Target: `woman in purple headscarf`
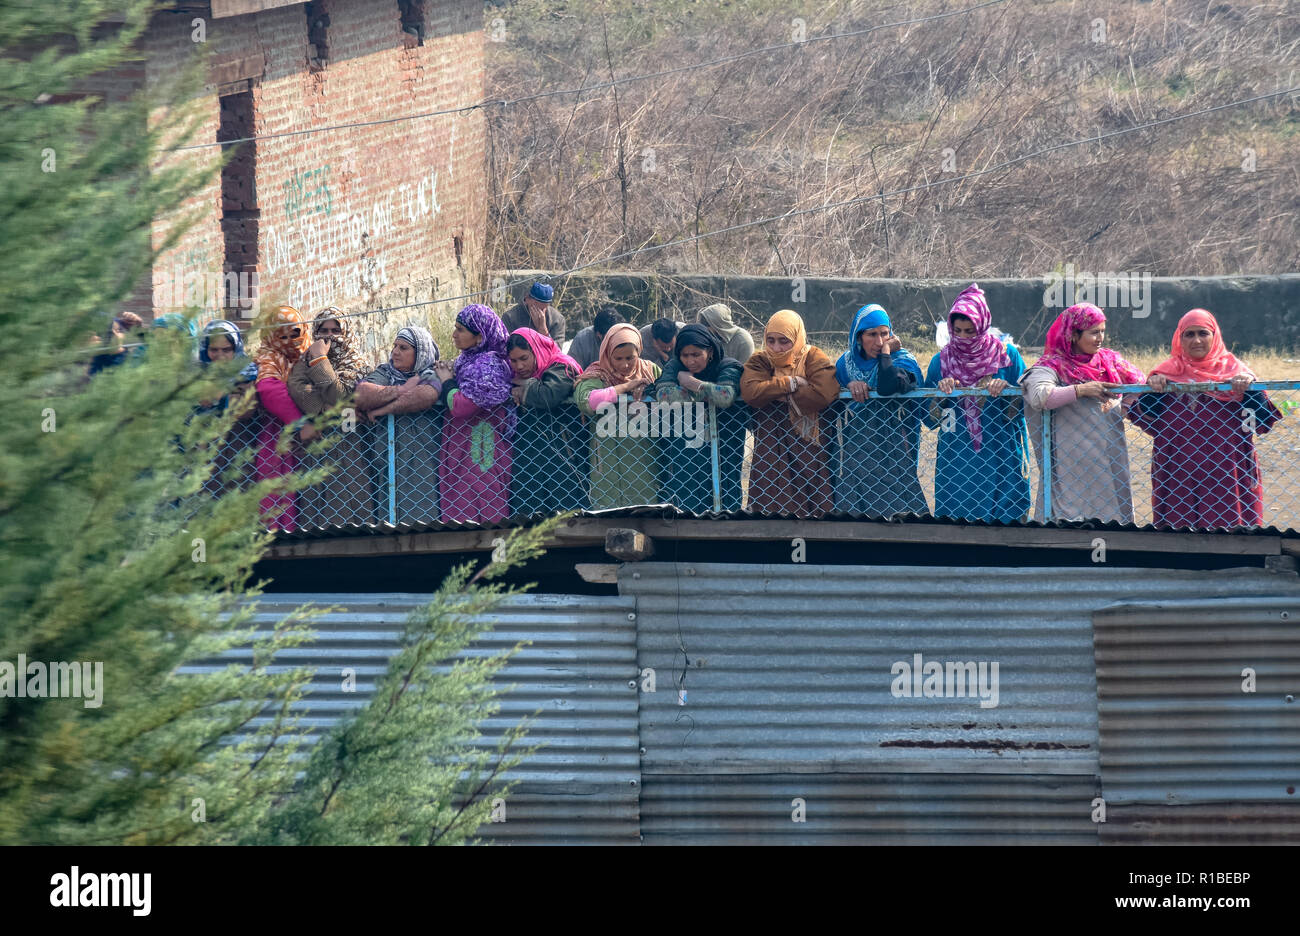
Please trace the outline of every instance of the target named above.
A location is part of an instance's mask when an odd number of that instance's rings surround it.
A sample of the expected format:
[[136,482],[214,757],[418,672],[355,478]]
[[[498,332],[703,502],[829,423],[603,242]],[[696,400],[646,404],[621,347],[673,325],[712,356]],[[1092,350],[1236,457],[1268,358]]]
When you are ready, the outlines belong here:
[[972,520],[1012,522],[1026,518],[1030,505],[1025,418],[1020,398],[1000,396],[1005,388],[1017,386],[1025,366],[1019,351],[1008,338],[991,332],[991,313],[984,294],[977,284],[971,284],[958,296],[948,316],[949,341],[930,361],[926,384],[948,394],[959,388],[982,388],[990,395],[941,398],[935,481],[935,515]]
[[513,374],[505,353],[507,334],[503,321],[487,305],[467,305],[457,315],[452,341],[460,353],[451,366],[442,361],[434,366],[444,386],[439,402],[446,407],[439,470],[439,484],[442,521],[489,524],[498,523],[508,515],[512,457],[512,438],[517,418],[511,394]]

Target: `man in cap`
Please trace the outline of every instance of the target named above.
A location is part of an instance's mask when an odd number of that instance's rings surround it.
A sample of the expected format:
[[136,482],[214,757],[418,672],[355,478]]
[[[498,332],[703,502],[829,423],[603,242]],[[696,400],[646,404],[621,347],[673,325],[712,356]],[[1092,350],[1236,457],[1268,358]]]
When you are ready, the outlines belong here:
[[553,286],[542,282],[534,282],[530,290],[521,303],[517,304],[506,311],[502,318],[507,330],[511,333],[520,328],[527,327],[532,329],[562,345],[565,335],[565,319],[551,304],[554,293]]

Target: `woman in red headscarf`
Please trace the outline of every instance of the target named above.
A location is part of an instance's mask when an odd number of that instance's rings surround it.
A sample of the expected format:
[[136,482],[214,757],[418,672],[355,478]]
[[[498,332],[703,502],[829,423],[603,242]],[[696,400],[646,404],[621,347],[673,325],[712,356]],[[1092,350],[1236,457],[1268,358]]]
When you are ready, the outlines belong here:
[[[292,367],[311,344],[311,337],[299,311],[291,306],[281,305],[272,313],[263,334],[261,345],[255,359],[257,374],[255,386],[259,400],[266,414],[258,436],[255,466],[257,479],[281,477],[292,472],[296,466],[296,458],[291,448],[282,454],[276,449],[283,428],[302,419],[303,415],[291,397],[288,384]],[[291,532],[296,526],[296,506],[292,493],[265,496],[260,503],[270,528]],[[304,424],[299,431],[300,440],[307,443],[318,434],[310,424]]]
[[527,326],[510,334],[505,347],[513,376],[512,396],[520,414],[514,437],[510,500],[511,517],[548,516],[562,511],[586,509],[588,502],[586,493],[588,436],[573,398],[575,383],[582,370],[576,361],[562,352],[554,340]]
[[1195,308],[1182,317],[1172,339],[1172,356],[1152,370],[1148,382],[1154,391],[1177,390],[1179,384],[1229,383],[1232,389],[1201,392],[1161,392],[1145,394],[1130,412],[1131,420],[1154,438],[1151,469],[1153,521],[1158,528],[1225,529],[1263,524],[1263,489],[1253,436],[1266,433],[1281,416],[1263,391],[1249,389],[1256,375],[1226,348],[1217,322],[1210,312]]
[[1113,391],[1121,385],[1143,383],[1145,376],[1116,352],[1104,347],[1106,317],[1099,307],[1085,303],[1066,308],[1048,330],[1044,353],[1022,377],[1028,424],[1042,475],[1044,458],[1042,422],[1051,419],[1051,513],[1045,517],[1043,485],[1038,492],[1037,519],[1095,519],[1128,523],[1134,522],[1124,412],[1135,398],[1132,394],[1120,399]]

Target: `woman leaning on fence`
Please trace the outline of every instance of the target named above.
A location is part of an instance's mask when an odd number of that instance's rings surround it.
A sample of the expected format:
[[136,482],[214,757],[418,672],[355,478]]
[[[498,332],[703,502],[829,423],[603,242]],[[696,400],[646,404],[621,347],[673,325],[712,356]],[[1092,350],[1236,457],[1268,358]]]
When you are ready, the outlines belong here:
[[[297,465],[297,454],[291,446],[283,454],[277,450],[282,430],[302,420],[302,415],[287,389],[290,370],[311,343],[301,312],[291,306],[281,305],[271,314],[255,359],[257,366],[256,392],[265,414],[257,440],[258,449],[255,458],[255,469],[258,480],[281,477],[294,471]],[[270,528],[292,532],[296,525],[296,502],[292,493],[265,496],[259,504]],[[298,438],[305,443],[314,439],[318,433],[308,422],[298,430]]]
[[836,510],[882,518],[898,514],[928,514],[928,507],[918,479],[920,428],[925,409],[924,400],[888,398],[916,390],[923,378],[918,364],[893,333],[890,318],[882,307],[873,303],[859,310],[852,325],[848,348],[837,361],[835,371],[839,384],[853,396],[836,421],[838,444],[833,466]]
[[627,323],[616,323],[610,327],[601,344],[598,359],[582,373],[575,385],[574,400],[579,410],[588,421],[590,434],[590,502],[593,510],[658,503],[660,482],[655,442],[649,435],[650,412],[644,401],[647,389],[661,373],[659,366],[641,358],[642,344],[639,328]]
[[984,293],[973,283],[959,295],[948,316],[949,341],[929,363],[926,385],[947,393],[962,387],[986,389],[990,397],[972,396],[939,399],[938,435],[934,492],[936,515],[971,520],[1011,522],[1023,520],[1029,512],[1030,496],[1025,418],[1020,397],[999,397],[1005,388],[1017,386],[1026,366],[1018,350],[1008,338],[991,332],[991,314]]
[[1213,314],[1196,308],[1182,317],[1172,338],[1172,356],[1152,370],[1147,382],[1158,392],[1180,384],[1229,383],[1233,389],[1200,392],[1150,393],[1142,395],[1130,410],[1130,419],[1154,439],[1151,470],[1153,521],[1158,528],[1225,529],[1263,524],[1263,489],[1254,436],[1266,433],[1282,415],[1263,391],[1249,389],[1256,375],[1227,349]]
[[[741,475],[749,410],[740,398],[741,362],[725,355],[723,345],[711,329],[701,324],[689,324],[678,330],[674,349],[649,395],[655,402],[682,407],[682,426],[692,431],[660,439],[663,500],[691,513],[713,511],[712,432],[717,431],[721,511],[729,512],[741,510]],[[713,409],[711,427],[709,406]]]
[[505,355],[507,333],[503,322],[491,308],[478,304],[466,306],[457,315],[452,341],[460,352],[452,365],[438,363],[437,374],[443,381],[442,403],[445,408],[439,464],[439,486],[442,521],[489,524],[498,523],[508,515],[513,452],[512,442],[517,416],[511,396],[513,374]]
[[227,436],[220,442],[213,460],[213,473],[204,484],[204,490],[213,496],[219,496],[233,486],[243,486],[248,465],[238,469],[240,453],[253,444],[258,428],[257,422],[261,417],[256,406],[239,402],[244,393],[257,379],[257,365],[246,356],[242,333],[235,323],[225,320],[214,320],[205,326],[198,340],[198,359],[205,369],[213,365],[235,371],[223,395],[201,400],[196,413],[225,415],[232,401],[238,406],[233,415],[235,422]]
[[518,410],[518,424],[514,433],[510,505],[510,516],[519,517],[546,515],[586,508],[587,434],[573,400],[574,384],[581,371],[577,362],[561,351],[555,341],[526,326],[511,333],[505,348],[513,375],[512,396]]
[[763,348],[755,352],[745,364],[740,388],[744,400],[753,410],[754,445],[748,492],[749,509],[759,513],[802,517],[819,516],[833,509],[833,499],[826,439],[825,410],[839,395],[835,366],[823,351],[808,343],[803,320],[792,310],[781,310],[771,317],[765,329]]
[[1131,394],[1121,399],[1111,392],[1117,386],[1144,382],[1144,374],[1112,350],[1104,347],[1106,318],[1100,307],[1081,303],[1063,311],[1048,330],[1044,354],[1021,377],[1029,426],[1041,473],[1043,462],[1043,419],[1051,419],[1051,513],[1045,517],[1043,483],[1039,486],[1037,519],[1092,519],[1130,523],[1134,522],[1128,456],[1123,414],[1134,398]]

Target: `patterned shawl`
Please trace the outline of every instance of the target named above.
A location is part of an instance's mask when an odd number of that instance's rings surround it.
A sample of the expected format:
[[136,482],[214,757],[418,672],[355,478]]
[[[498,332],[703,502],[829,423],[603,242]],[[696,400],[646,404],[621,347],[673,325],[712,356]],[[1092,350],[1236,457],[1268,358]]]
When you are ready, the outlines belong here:
[[[984,293],[977,284],[973,283],[958,296],[948,316],[950,340],[939,352],[941,376],[955,378],[960,386],[973,387],[980,379],[994,374],[1010,364],[1010,357],[1002,340],[990,333],[991,315]],[[981,399],[967,396],[960,399],[974,451],[979,452],[982,444]],[[967,317],[974,325],[976,332],[974,337],[956,337],[952,331],[952,319],[958,315]]]
[[453,365],[458,388],[474,403],[484,409],[503,404],[511,399],[513,373],[505,354],[507,331],[499,316],[489,307],[479,304],[465,306],[458,314],[456,321],[464,327],[482,337],[475,347],[460,352]]
[[1096,354],[1089,356],[1073,350],[1073,331],[1085,331],[1106,320],[1103,310],[1094,305],[1085,303],[1072,306],[1060,314],[1049,329],[1045,343],[1045,353],[1035,362],[1034,367],[1043,366],[1052,370],[1067,384],[1077,384],[1092,381],[1132,384],[1145,382],[1145,375],[1111,349],[1101,348]]
[[515,330],[511,335],[519,335],[525,339],[536,361],[536,369],[533,376],[539,377],[556,362],[562,363],[571,377],[577,378],[582,370],[577,361],[563,352],[554,340],[528,327],[524,327]]
[[[654,364],[640,357],[642,346],[640,330],[630,323],[617,323],[610,328],[602,341],[598,359],[582,372],[581,378],[597,377],[603,381],[606,387],[617,385],[628,380],[641,379],[655,380]],[[632,372],[626,377],[619,376],[614,367],[612,356],[615,349],[624,344],[633,344],[636,350]]]
[[433,366],[440,358],[440,351],[430,332],[421,326],[412,324],[401,328],[395,337],[404,341],[414,349],[415,355],[412,371],[402,371],[394,365],[390,354],[389,360],[379,365],[376,370],[388,378],[390,385],[396,386],[417,375],[422,379],[438,380]]
[[[259,349],[255,359],[258,369],[257,380],[276,379],[286,383],[293,365],[311,343],[311,337],[300,312],[291,306],[280,305],[270,314],[265,324]],[[291,337],[291,330],[295,325],[301,330],[298,338]]]
[[[1244,374],[1254,379],[1256,375],[1241,361],[1226,349],[1217,321],[1211,313],[1202,309],[1192,309],[1180,319],[1172,340],[1172,356],[1152,370],[1151,374],[1163,374],[1173,383],[1229,382],[1237,375]],[[1212,343],[1207,355],[1200,360],[1193,359],[1183,350],[1181,336],[1188,327],[1203,327],[1212,331]],[[1213,391],[1210,395],[1223,401],[1242,400],[1245,394],[1231,391]]]
[[328,307],[317,314],[313,321],[312,334],[313,341],[319,337],[319,329],[326,321],[335,320],[341,329],[341,335],[331,336],[330,347],[327,358],[337,377],[347,392],[352,392],[361,378],[371,371],[371,367],[361,353],[349,319],[345,318],[340,310],[334,307]]

